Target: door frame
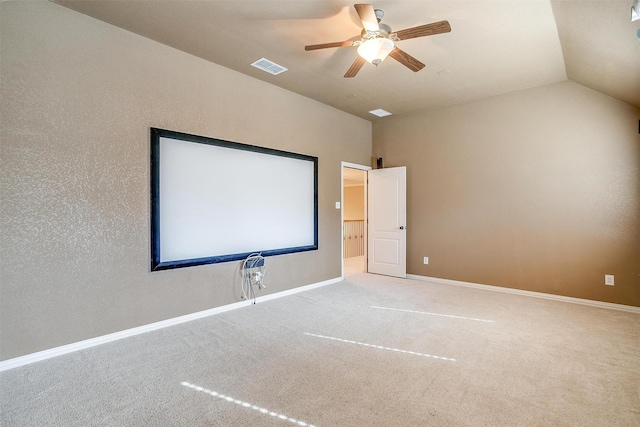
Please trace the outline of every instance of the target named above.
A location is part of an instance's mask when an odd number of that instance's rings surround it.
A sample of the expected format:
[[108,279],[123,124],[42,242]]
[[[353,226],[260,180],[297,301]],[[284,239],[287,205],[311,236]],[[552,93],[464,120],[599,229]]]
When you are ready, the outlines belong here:
[[368,178],[367,180],[366,173],[373,167],[342,161],[341,164],[340,177],[341,190],[340,211],[341,245],[340,257],[341,261],[341,279],[344,280],[344,168],[347,168],[365,171],[364,190],[364,218],[365,222],[364,253],[364,271],[368,272],[367,259],[368,244],[367,227],[368,219],[367,196],[368,192],[367,185]]

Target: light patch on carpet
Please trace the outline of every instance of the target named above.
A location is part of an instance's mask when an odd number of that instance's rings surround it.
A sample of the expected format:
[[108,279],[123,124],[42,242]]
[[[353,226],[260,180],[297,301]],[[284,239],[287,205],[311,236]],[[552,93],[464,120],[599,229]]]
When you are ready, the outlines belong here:
[[244,401],[239,400],[234,398],[190,383],[185,381],[181,383],[181,385],[226,401],[250,409],[254,410],[266,415],[304,427],[316,427],[312,424],[309,424],[303,421],[263,408]]
[[492,323],[495,321],[490,320],[474,318],[452,315],[434,313],[419,311],[410,310],[393,308],[387,307],[371,306],[371,308],[398,311],[410,313],[423,314],[427,315],[444,317],[451,318],[476,321],[483,322]]
[[310,336],[332,340],[347,343],[359,345],[367,347],[381,349],[396,352],[420,356],[437,359],[451,361],[456,361],[456,359],[426,354],[405,350],[377,345],[338,338],[310,333],[305,332],[304,334]]

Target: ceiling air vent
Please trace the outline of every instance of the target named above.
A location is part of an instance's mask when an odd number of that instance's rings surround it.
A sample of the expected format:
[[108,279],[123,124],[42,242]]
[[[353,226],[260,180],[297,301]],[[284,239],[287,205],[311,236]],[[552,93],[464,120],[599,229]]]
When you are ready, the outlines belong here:
[[383,109],[379,109],[381,108],[369,111],[369,113],[370,113],[379,117],[384,117],[393,114]]
[[274,75],[277,75],[283,72],[287,71],[287,68],[281,66],[265,58],[261,58],[250,65],[259,69]]

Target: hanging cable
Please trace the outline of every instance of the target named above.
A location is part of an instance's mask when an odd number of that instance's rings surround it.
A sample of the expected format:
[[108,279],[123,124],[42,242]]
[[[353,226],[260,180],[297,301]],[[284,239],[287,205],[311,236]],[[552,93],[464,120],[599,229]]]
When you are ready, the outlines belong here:
[[241,267],[242,283],[242,299],[251,300],[255,305],[256,299],[254,287],[257,286],[259,290],[267,287],[264,284],[264,279],[266,272],[264,257],[259,253],[252,253],[244,260]]

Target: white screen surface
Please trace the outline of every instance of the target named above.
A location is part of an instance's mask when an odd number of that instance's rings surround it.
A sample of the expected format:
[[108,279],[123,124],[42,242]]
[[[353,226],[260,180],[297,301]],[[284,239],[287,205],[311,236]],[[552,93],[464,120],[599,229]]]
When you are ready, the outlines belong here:
[[317,248],[316,171],[317,159],[289,153],[215,140],[225,144],[195,142],[173,137],[168,130],[169,136],[159,136],[156,142],[157,168],[155,172],[157,197],[156,207],[152,198],[152,208],[156,215],[151,228],[157,228],[151,242],[156,244],[157,266],[170,265],[172,269],[183,261],[199,259],[204,262],[186,262],[190,265],[239,259],[251,252],[286,253]]

